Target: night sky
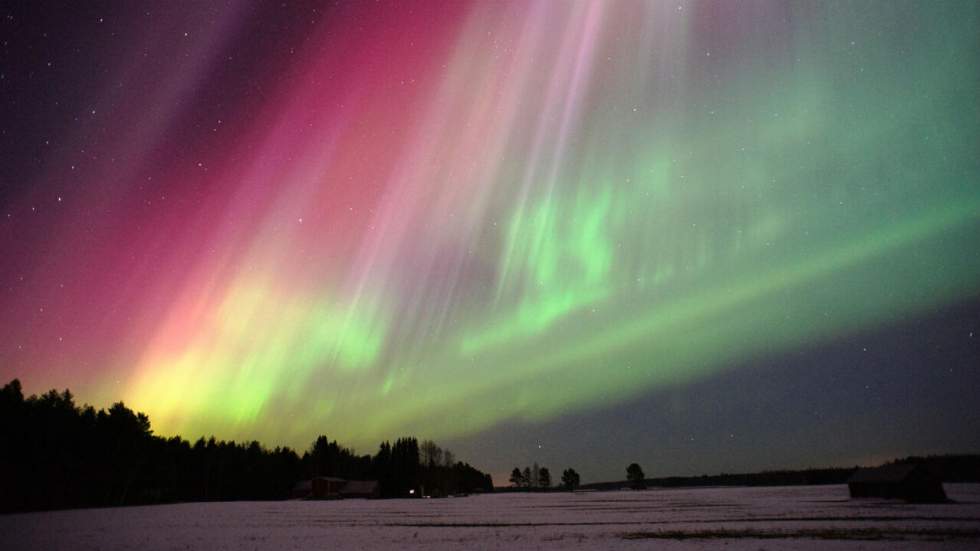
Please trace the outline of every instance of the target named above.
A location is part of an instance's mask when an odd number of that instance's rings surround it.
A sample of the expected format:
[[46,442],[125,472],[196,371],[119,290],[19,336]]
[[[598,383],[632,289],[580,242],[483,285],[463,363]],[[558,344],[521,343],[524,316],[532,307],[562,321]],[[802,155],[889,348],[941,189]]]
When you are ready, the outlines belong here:
[[118,399],[150,416],[156,434],[250,440],[305,449],[320,432],[370,454],[379,441],[407,434],[434,439],[504,483],[508,470],[537,461],[556,472],[573,465],[587,481],[621,478],[633,460],[652,476],[866,463],[908,454],[980,451],[980,7],[976,2],[295,2],[126,2],[3,2],[0,6],[0,378],[20,378],[28,393],[69,387],[80,401],[103,407]]

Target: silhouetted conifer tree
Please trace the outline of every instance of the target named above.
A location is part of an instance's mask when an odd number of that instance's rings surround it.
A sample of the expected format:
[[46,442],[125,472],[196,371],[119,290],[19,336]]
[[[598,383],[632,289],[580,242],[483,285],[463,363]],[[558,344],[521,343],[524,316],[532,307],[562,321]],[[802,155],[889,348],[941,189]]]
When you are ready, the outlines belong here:
[[526,485],[526,480],[519,467],[515,467],[512,472],[509,481],[514,487],[521,488]]
[[636,489],[646,489],[645,475],[639,464],[635,463],[631,463],[627,468],[627,479],[631,484],[631,488]]
[[540,467],[538,474],[538,483],[539,487],[546,490],[551,487],[551,480],[550,471],[545,467]]
[[563,487],[570,491],[574,491],[580,484],[580,478],[578,473],[573,468],[564,469],[561,480]]

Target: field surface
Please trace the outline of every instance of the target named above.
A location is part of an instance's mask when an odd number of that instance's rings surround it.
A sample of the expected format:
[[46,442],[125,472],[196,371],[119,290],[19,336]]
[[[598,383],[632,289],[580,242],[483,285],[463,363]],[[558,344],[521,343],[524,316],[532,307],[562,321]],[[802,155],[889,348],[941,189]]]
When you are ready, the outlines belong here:
[[706,547],[732,549],[980,549],[980,484],[945,485],[953,504],[911,505],[898,502],[848,499],[845,486],[690,489],[579,493],[503,494],[432,500],[376,500],[196,503],[141,507],[76,510],[0,516],[3,549],[100,550],[139,549],[143,550],[370,549],[694,549]]

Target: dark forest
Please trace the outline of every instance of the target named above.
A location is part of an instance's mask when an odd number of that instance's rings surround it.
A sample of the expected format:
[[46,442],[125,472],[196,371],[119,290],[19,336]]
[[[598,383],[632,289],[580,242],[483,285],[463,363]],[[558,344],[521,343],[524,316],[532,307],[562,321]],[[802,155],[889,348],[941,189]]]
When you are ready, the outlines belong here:
[[490,476],[463,462],[454,461],[452,454],[429,441],[420,444],[415,437],[406,437],[381,443],[375,455],[361,455],[320,435],[302,455],[288,447],[267,448],[255,441],[244,443],[201,438],[193,443],[178,436],[166,438],[153,434],[150,419],[118,402],[106,410],[76,405],[69,390],[24,397],[19,380],[14,379],[0,391],[0,512],[199,501],[287,499],[297,482],[317,476],[329,476],[355,480],[378,480],[381,497],[403,497],[416,488],[424,488],[429,495],[440,496],[494,489]]

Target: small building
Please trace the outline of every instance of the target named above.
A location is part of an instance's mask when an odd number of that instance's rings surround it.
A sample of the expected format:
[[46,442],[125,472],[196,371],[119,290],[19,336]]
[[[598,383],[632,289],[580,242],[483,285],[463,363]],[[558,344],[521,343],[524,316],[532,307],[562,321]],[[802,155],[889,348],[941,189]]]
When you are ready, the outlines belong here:
[[341,478],[320,476],[298,482],[294,487],[291,493],[292,499],[329,499],[352,498],[375,498],[380,496],[380,490],[378,481],[350,481]]
[[875,468],[859,469],[847,480],[851,498],[869,498],[902,499],[911,502],[942,502],[947,500],[943,487],[941,478],[937,476],[923,463],[894,463]]
[[345,479],[333,477],[320,476],[312,478],[312,492],[310,497],[316,499],[324,499],[337,498],[341,497],[340,491],[347,482]]
[[347,481],[339,490],[341,498],[376,498],[380,496],[379,484],[378,481],[370,480],[359,481],[357,480]]

